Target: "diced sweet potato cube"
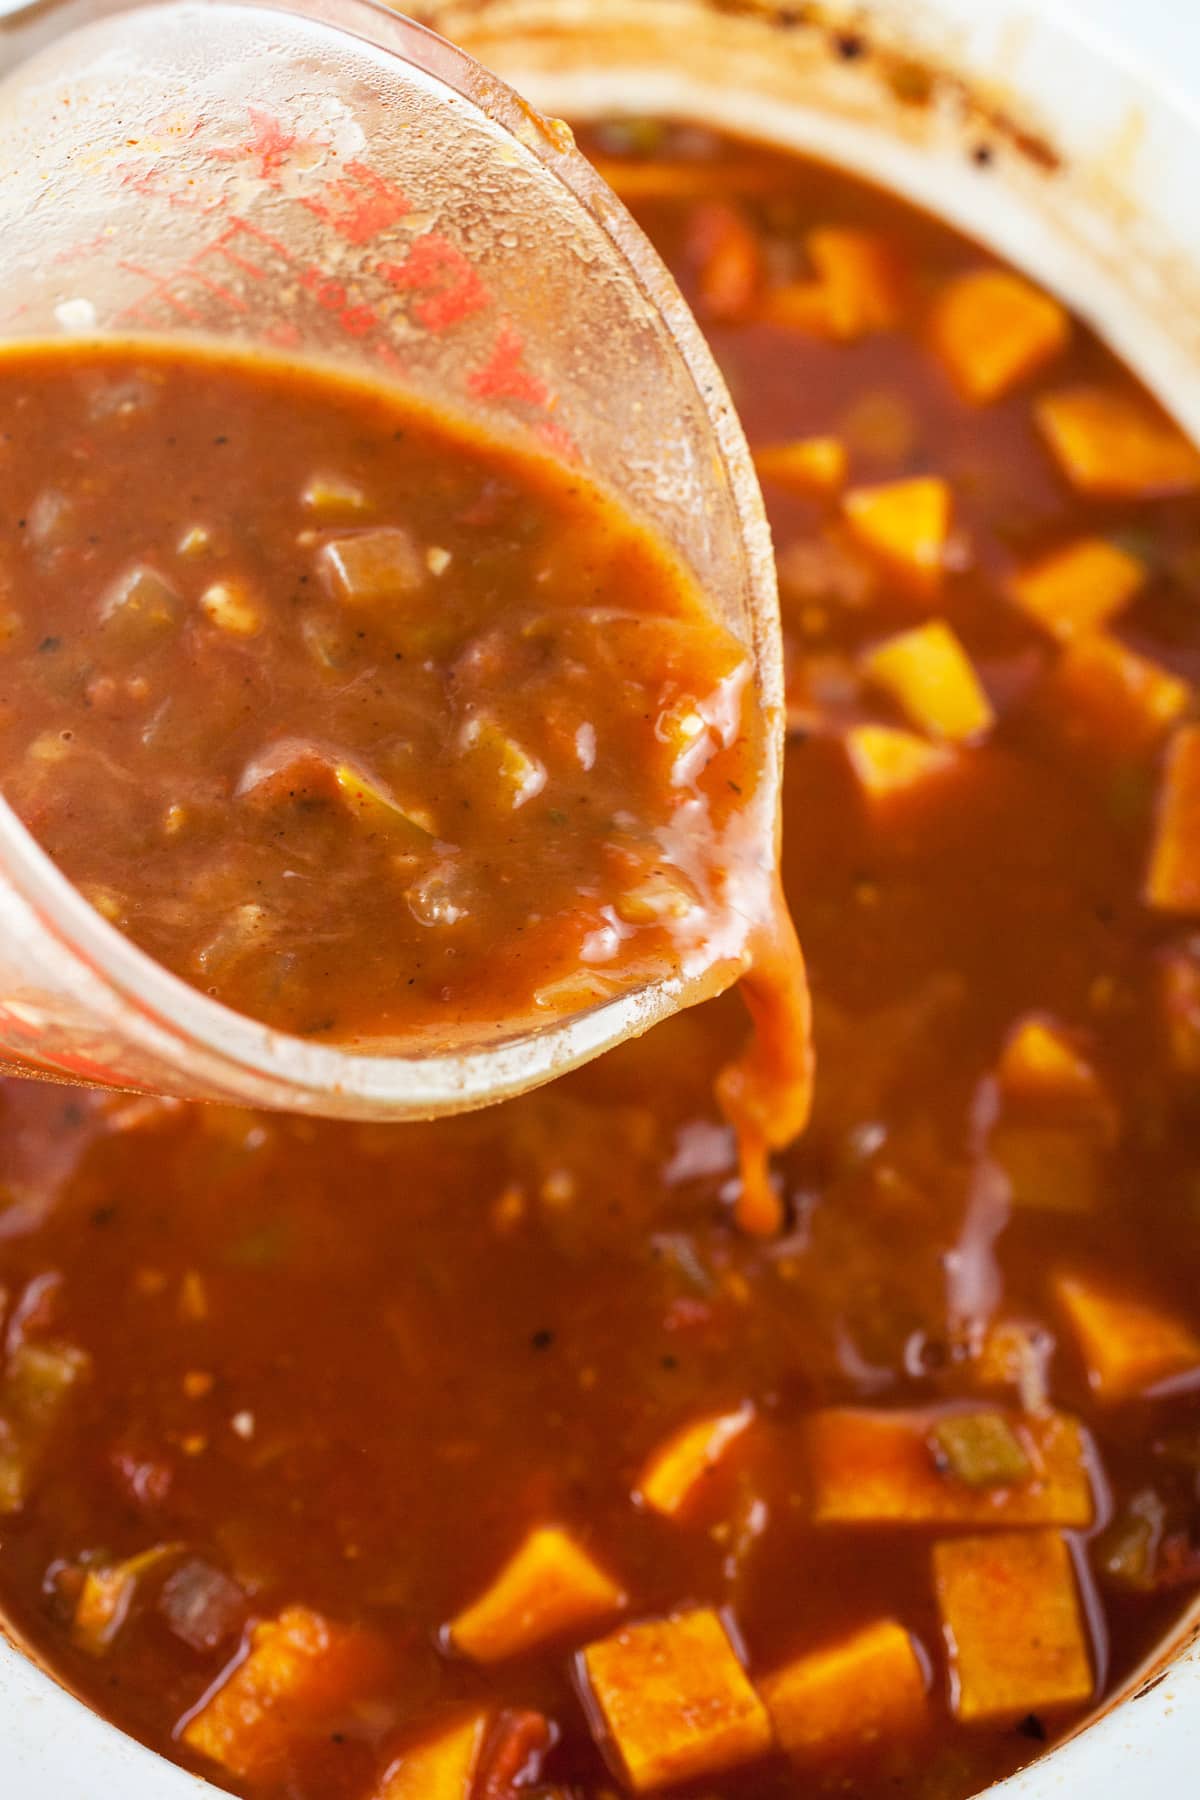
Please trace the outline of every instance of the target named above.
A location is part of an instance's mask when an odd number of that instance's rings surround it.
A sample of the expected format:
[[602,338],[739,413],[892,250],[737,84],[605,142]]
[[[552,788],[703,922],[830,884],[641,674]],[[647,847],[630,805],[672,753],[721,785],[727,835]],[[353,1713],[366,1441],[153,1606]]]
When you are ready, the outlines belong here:
[[487,1714],[475,1714],[462,1719],[406,1750],[389,1766],[373,1800],[472,1800],[475,1777],[489,1720]]
[[1171,1064],[1175,1072],[1190,1079],[1200,1078],[1200,944],[1194,943],[1166,952],[1160,970],[1160,987],[1164,1033]]
[[481,1662],[491,1662],[522,1653],[550,1639],[569,1636],[617,1612],[626,1603],[623,1591],[559,1526],[546,1526],[533,1529],[482,1595],[456,1617],[447,1628],[447,1638],[459,1652]]
[[1078,539],[1021,570],[1008,584],[1012,598],[1031,619],[1057,637],[1065,639],[1098,629],[1128,605],[1145,583],[1145,566],[1136,558],[1101,537]]
[[957,1414],[837,1408],[815,1412],[806,1425],[812,1516],[817,1524],[977,1525],[1055,1525],[1082,1527],[1092,1522],[1093,1498],[1080,1427],[1073,1418],[1059,1413],[1028,1417],[995,1408],[1015,1438],[1030,1467],[1027,1476],[1008,1485],[971,1485],[946,1465],[931,1434],[939,1421]]
[[843,739],[851,768],[865,797],[872,807],[880,809],[899,796],[913,792],[956,766],[955,752],[947,746],[935,744],[905,729],[870,723],[849,727]]
[[1200,724],[1179,729],[1169,747],[1159,802],[1158,822],[1145,887],[1147,904],[1165,912],[1200,913]]
[[1000,1060],[998,1072],[1001,1085],[1007,1095],[1021,1099],[1054,1100],[1081,1105],[1102,1099],[1102,1088],[1095,1071],[1059,1026],[1039,1015],[1029,1015],[1018,1022],[1007,1040]]
[[643,1506],[673,1518],[689,1505],[713,1470],[718,1467],[730,1446],[742,1436],[753,1419],[753,1408],[746,1406],[734,1412],[704,1418],[684,1426],[654,1452],[641,1473],[634,1496]]
[[334,1623],[298,1605],[253,1627],[248,1654],[185,1725],[180,1736],[190,1749],[213,1760],[238,1779],[263,1783],[283,1777],[307,1740],[326,1733],[387,1677],[387,1657],[377,1639],[367,1631]]
[[829,227],[812,230],[804,239],[807,254],[826,296],[830,329],[839,339],[851,339],[865,334],[893,329],[899,321],[903,305],[903,271],[893,247],[880,236],[851,228]]
[[919,477],[851,489],[843,498],[843,512],[856,539],[896,572],[924,591],[935,589],[942,577],[945,549],[951,522],[951,495],[947,483],[939,477]]
[[1059,303],[1014,273],[999,269],[978,269],[953,277],[938,294],[930,318],[932,344],[961,392],[970,400],[981,404],[996,399],[1048,363],[1065,348],[1070,336],[1070,319]]
[[825,494],[835,492],[844,484],[848,466],[847,450],[842,440],[831,436],[816,436],[763,446],[753,453],[759,476],[787,491],[803,494]]
[[18,1342],[10,1352],[0,1386],[0,1517],[19,1512],[29,1499],[42,1464],[74,1390],[91,1369],[91,1358],[84,1352],[66,1343]]
[[689,224],[688,247],[692,261],[696,264],[700,310],[706,317],[735,322],[747,316],[755,301],[763,278],[763,251],[759,237],[742,208],[731,202],[712,199],[693,208]]
[[1139,751],[1154,743],[1185,712],[1193,697],[1189,685],[1160,665],[1141,657],[1111,636],[1097,631],[1070,642],[1050,676],[1046,689],[1060,727],[1068,737],[1076,737],[1111,754]]
[[691,1780],[710,1779],[767,1753],[774,1737],[766,1709],[750,1684],[719,1614],[700,1609],[627,1627],[589,1646],[580,1656],[581,1669],[592,1705],[631,1788],[638,1793]]
[[1200,488],[1200,454],[1178,427],[1139,396],[1111,388],[1083,385],[1046,393],[1034,403],[1036,420],[1063,474],[1079,492],[1093,497],[1134,499],[1193,492]]
[[1104,1145],[1099,1131],[1081,1123],[1059,1124],[1017,1120],[998,1123],[988,1139],[988,1158],[1006,1177],[1011,1205],[1026,1210],[1080,1214],[1094,1211],[1102,1186]]
[[932,1552],[935,1587],[952,1666],[952,1706],[963,1723],[999,1722],[1029,1713],[1080,1704],[1092,1697],[1093,1681],[1089,1648],[1069,1551],[1063,1538],[1053,1530],[958,1538],[937,1544]]
[[828,338],[834,335],[828,293],[823,283],[815,279],[804,279],[789,282],[770,288],[761,301],[758,316],[765,323],[781,330]]
[[835,1643],[801,1656],[758,1683],[780,1746],[795,1758],[844,1756],[860,1748],[912,1734],[928,1719],[926,1676],[909,1633],[893,1620],[884,1618]]
[[143,1580],[179,1557],[185,1547],[178,1543],[158,1545],[118,1563],[88,1567],[76,1604],[72,1625],[72,1641],[91,1655],[102,1655],[110,1648],[128,1617],[139,1586]]
[[1152,1389],[1176,1376],[1200,1372],[1200,1336],[1172,1314],[1140,1299],[1122,1296],[1080,1275],[1063,1275],[1055,1282],[1055,1292],[1073,1332],[1093,1391],[1103,1401],[1117,1402]]
[[954,632],[943,621],[935,620],[879,643],[864,655],[861,665],[866,676],[893,698],[911,722],[936,740],[965,743],[983,736],[995,722],[992,707],[971,663]]

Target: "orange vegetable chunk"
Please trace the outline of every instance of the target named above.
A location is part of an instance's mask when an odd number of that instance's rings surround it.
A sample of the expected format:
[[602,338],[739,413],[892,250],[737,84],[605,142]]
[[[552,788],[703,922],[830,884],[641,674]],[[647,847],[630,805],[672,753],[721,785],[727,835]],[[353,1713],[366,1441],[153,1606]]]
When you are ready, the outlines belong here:
[[918,1730],[928,1717],[926,1676],[909,1633],[892,1619],[881,1619],[837,1642],[800,1656],[758,1684],[781,1747],[795,1758],[839,1756],[881,1741],[890,1741]]
[[1142,750],[1153,744],[1187,710],[1193,695],[1188,683],[1101,631],[1077,638],[1067,646],[1047,682],[1047,693],[1061,731],[1069,738],[1079,739],[1111,755]]
[[763,446],[754,452],[754,460],[760,477],[787,491],[803,494],[822,494],[834,492],[841,488],[846,478],[848,463],[847,451],[841,439],[830,436],[816,436]]
[[936,297],[929,325],[933,346],[960,391],[970,400],[982,404],[998,398],[1044,366],[1064,349],[1070,338],[1070,319],[1059,303],[1010,271],[989,268],[969,271],[952,278]]
[[753,1408],[746,1406],[734,1412],[706,1417],[682,1427],[653,1453],[640,1474],[634,1497],[644,1506],[668,1517],[675,1517],[695,1499],[705,1480],[720,1463],[728,1449],[745,1433],[753,1418]]
[[887,803],[924,786],[930,779],[943,775],[957,764],[955,754],[949,746],[934,744],[906,729],[868,723],[851,727],[844,733],[844,743],[851,768],[868,803],[875,809],[883,809]]
[[579,1658],[590,1699],[630,1787],[638,1793],[687,1781],[712,1778],[767,1753],[774,1741],[769,1716],[746,1675],[720,1615],[710,1609],[699,1609],[624,1628],[589,1646]]
[[1194,1080],[1200,1076],[1200,944],[1192,943],[1169,951],[1163,958],[1160,973],[1160,988],[1164,1035],[1171,1064],[1176,1073]]
[[481,1662],[492,1662],[528,1651],[546,1640],[567,1636],[618,1611],[626,1603],[623,1591],[561,1527],[550,1525],[532,1529],[486,1591],[447,1626],[447,1637],[459,1652]]
[[1146,903],[1159,910],[1182,913],[1200,913],[1200,725],[1189,725],[1178,730],[1169,746],[1159,804],[1159,817],[1145,887]]
[[1046,393],[1034,403],[1035,418],[1063,474],[1079,492],[1090,497],[1139,499],[1193,492],[1200,488],[1200,453],[1173,422],[1140,396],[1114,388],[1081,385]]
[[759,314],[766,322],[786,330],[795,330],[849,341],[870,333],[891,330],[900,322],[904,300],[904,271],[892,246],[879,235],[851,228],[827,227],[814,230],[805,236],[805,247],[814,277],[780,284],[766,294]]
[[763,276],[763,254],[760,239],[740,206],[724,200],[708,200],[693,209],[689,229],[689,250],[696,266],[700,309],[707,317],[733,322],[744,317],[754,304]]
[[932,1555],[935,1589],[952,1665],[952,1706],[963,1723],[991,1723],[1088,1701],[1094,1688],[1090,1654],[1068,1547],[1059,1532],[1045,1530],[960,1538],[936,1544]]
[[1093,1391],[1104,1402],[1118,1402],[1147,1391],[1172,1378],[1194,1372],[1200,1375],[1200,1337],[1181,1320],[1144,1300],[1121,1295],[1080,1275],[1060,1275],[1054,1290],[1073,1332]]
[[995,722],[992,707],[970,661],[956,635],[942,620],[934,620],[881,642],[864,654],[861,665],[866,676],[890,695],[912,723],[934,739],[958,743],[969,742],[983,736]]
[[1008,1096],[1033,1100],[1056,1100],[1068,1103],[1086,1103],[1102,1099],[1102,1088],[1094,1069],[1075,1047],[1060,1026],[1038,1015],[1031,1014],[1019,1021],[1005,1044],[998,1070],[1001,1085]]
[[1104,625],[1131,602],[1146,581],[1145,567],[1139,560],[1101,537],[1077,539],[1020,571],[1009,583],[1010,594],[1021,609],[1036,623],[1059,638],[1066,639]]
[[368,1631],[334,1623],[302,1606],[293,1606],[252,1628],[249,1653],[183,1728],[181,1738],[191,1750],[210,1758],[239,1780],[263,1782],[284,1779],[294,1756],[302,1755],[306,1740],[325,1735],[361,1701],[365,1691],[380,1686],[387,1673],[387,1657],[378,1640]]
[[922,590],[933,590],[941,581],[944,554],[951,521],[951,498],[949,486],[942,478],[925,476],[851,489],[843,497],[843,513],[855,538],[891,568]]
[[931,1434],[940,1421],[957,1419],[960,1413],[833,1408],[815,1412],[806,1425],[812,1517],[815,1523],[837,1525],[1057,1525],[1085,1528],[1092,1521],[1094,1504],[1082,1433],[1077,1420],[1057,1412],[1028,1417],[998,1407],[986,1409],[1006,1424],[1028,1464],[1029,1475],[1008,1485],[973,1486],[941,1466]]
[[476,1714],[449,1725],[435,1735],[405,1750],[388,1768],[372,1800],[471,1800],[482,1747],[489,1722],[487,1714]]

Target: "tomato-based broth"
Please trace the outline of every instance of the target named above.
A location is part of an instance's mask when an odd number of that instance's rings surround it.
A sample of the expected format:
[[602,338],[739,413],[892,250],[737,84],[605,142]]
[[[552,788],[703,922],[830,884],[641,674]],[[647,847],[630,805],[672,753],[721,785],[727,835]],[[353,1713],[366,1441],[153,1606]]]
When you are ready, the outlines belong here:
[[[1027,1762],[1127,1679],[1200,1585],[1200,735],[1199,456],[1079,320],[948,229],[832,171],[693,129],[640,121],[596,128],[585,140],[671,262],[716,348],[755,451],[776,533],[789,673],[784,885],[812,968],[818,1073],[810,1128],[754,1179],[742,1152],[785,1136],[761,1089],[781,1045],[757,992],[762,1050],[729,1071],[745,1022],[732,995],[692,1011],[540,1093],[473,1117],[399,1129],[337,1124],[7,1084],[0,1098],[6,1358],[0,1392],[0,1593],[12,1625],[68,1683],[149,1744],[250,1800],[585,1800],[668,1789],[731,1800],[827,1793],[959,1800]],[[288,728],[333,743],[312,812],[271,790],[289,865],[411,887],[426,877],[340,798],[339,756],[376,754],[373,705],[315,662],[309,710]],[[459,837],[438,821],[439,856],[520,829],[542,886],[563,877],[546,844],[564,828],[610,872],[611,838],[550,820],[579,729],[557,686],[515,722],[481,672],[507,621],[547,619],[522,593],[455,667],[547,774],[543,808]],[[185,653],[174,641],[93,675],[106,699],[53,726],[52,776],[19,804],[72,874],[125,894],[118,870],[71,863],[100,851],[60,812],[91,728],[124,733],[118,769],[158,709],[127,688]],[[233,842],[179,726],[170,759],[150,755],[135,816],[157,834],[171,805],[195,809],[197,868],[243,851],[281,866],[261,815]],[[259,756],[263,643],[189,616],[187,656],[211,658],[231,741],[227,782]],[[295,561],[319,592],[296,602],[286,655],[311,636],[377,668],[394,609],[363,624],[375,649],[358,651],[313,565],[341,524],[321,521]],[[610,820],[626,781],[653,825],[663,762],[633,725],[597,774]],[[580,678],[590,707],[618,705],[590,592],[555,597],[554,631],[593,633]],[[241,482],[278,482],[290,509],[315,448],[302,406],[261,470],[244,449]],[[419,758],[370,764],[393,810],[428,803]],[[77,646],[42,651],[19,623],[14,669],[68,668]],[[704,820],[714,820],[735,742],[712,745]],[[121,806],[121,777],[94,763],[91,816]],[[335,989],[358,1025],[365,1004],[348,950]],[[261,989],[286,1010],[305,984],[278,964]],[[467,526],[438,512],[431,542],[459,557]],[[223,480],[198,428],[187,479]],[[657,851],[620,875],[662,891]],[[727,695],[721,637],[696,652]],[[155,578],[190,602],[187,559]],[[221,397],[192,396],[207,433]],[[520,538],[514,568],[550,553]],[[232,584],[218,559],[195,585]],[[508,977],[476,963],[488,996]]]
[[236,1010],[312,1039],[435,1048],[490,1039],[724,956],[736,967],[745,943],[729,916],[753,901],[760,846],[748,843],[743,818],[758,783],[763,746],[752,662],[665,550],[576,472],[476,437],[392,393],[309,367],[134,345],[89,349],[68,342],[0,356],[0,438],[8,477],[0,529],[0,787],[21,818],[100,911],[169,968]]

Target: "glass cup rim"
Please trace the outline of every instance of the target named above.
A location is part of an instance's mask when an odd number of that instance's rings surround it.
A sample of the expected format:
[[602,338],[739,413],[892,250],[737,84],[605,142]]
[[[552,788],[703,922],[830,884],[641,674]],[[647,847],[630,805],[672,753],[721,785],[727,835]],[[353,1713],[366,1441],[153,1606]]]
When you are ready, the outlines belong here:
[[[27,909],[68,986],[87,981],[111,1031],[172,1065],[187,1091],[335,1116],[370,1118],[421,1117],[467,1109],[522,1092],[576,1066],[677,1011],[686,984],[674,976],[538,1027],[491,1048],[412,1055],[313,1043],[235,1012],[170,972],[100,915],[55,865],[0,795],[0,876]],[[568,190],[626,265],[643,297],[659,313],[709,422],[734,507],[750,599],[751,650],[764,723],[764,761],[753,825],[763,833],[766,852],[777,860],[782,765],[783,677],[778,645],[778,596],[769,526],[745,435],[710,348],[668,270],[628,212],[575,146],[569,131],[544,118],[504,81],[439,34],[375,0],[144,0],[101,0],[72,15],[71,26],[84,28],[159,5],[283,14],[323,26],[395,56],[475,107],[513,138]],[[27,12],[45,17],[45,0],[33,0]]]

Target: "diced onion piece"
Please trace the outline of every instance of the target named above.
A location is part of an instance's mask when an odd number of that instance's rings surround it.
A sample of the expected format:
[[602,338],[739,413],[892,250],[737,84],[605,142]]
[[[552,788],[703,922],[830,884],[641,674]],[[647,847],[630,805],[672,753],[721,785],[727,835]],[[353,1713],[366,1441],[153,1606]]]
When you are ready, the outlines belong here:
[[580,1657],[581,1670],[597,1714],[630,1786],[637,1794],[691,1780],[710,1780],[768,1753],[774,1736],[767,1712],[747,1677],[719,1614],[700,1609],[624,1628],[589,1646]]
[[546,1641],[572,1636],[619,1611],[625,1605],[625,1593],[560,1526],[545,1526],[532,1530],[484,1593],[446,1627],[447,1640],[462,1654],[487,1664],[520,1654]]
[[105,642],[134,650],[144,649],[178,628],[183,616],[183,603],[179,595],[163,577],[150,567],[139,563],[114,580],[100,597],[99,614]]
[[399,527],[381,527],[328,541],[318,553],[317,562],[321,578],[334,598],[348,605],[374,607],[410,599],[426,590],[429,574],[425,558],[409,532]]
[[1117,1402],[1148,1391],[1175,1377],[1200,1373],[1200,1336],[1170,1312],[1138,1298],[1124,1296],[1079,1274],[1063,1274],[1054,1282],[1056,1295],[1075,1336],[1093,1393],[1104,1402]]
[[245,1592],[230,1576],[201,1559],[192,1557],[185,1561],[171,1573],[163,1585],[157,1601],[158,1611],[173,1634],[198,1653],[209,1654],[231,1639],[241,1627],[247,1605]]
[[802,494],[827,494],[837,492],[845,482],[848,466],[848,457],[845,444],[834,436],[815,436],[762,446],[754,452],[754,461],[760,477],[787,491]]
[[225,580],[211,584],[201,595],[200,603],[202,611],[217,628],[231,636],[242,637],[254,636],[263,628],[264,620],[261,608],[245,583],[234,580]]
[[1044,366],[1064,350],[1070,338],[1070,318],[1059,303],[1016,274],[1000,269],[979,269],[955,276],[942,288],[934,303],[929,324],[933,345],[961,393],[978,404],[995,400]]
[[957,1718],[965,1723],[997,1723],[1030,1713],[1081,1704],[1092,1696],[1093,1680],[1088,1643],[1069,1552],[1060,1533],[1046,1530],[954,1539],[935,1545],[933,1555],[934,1582],[953,1669],[952,1704]]
[[58,489],[47,489],[38,495],[29,508],[26,523],[26,534],[29,541],[40,549],[54,549],[66,546],[71,540],[77,528],[78,510],[75,500]]
[[1169,748],[1160,796],[1157,827],[1145,887],[1146,902],[1157,910],[1185,914],[1200,913],[1200,725],[1190,725],[1177,731]]
[[379,1641],[368,1631],[335,1623],[304,1607],[293,1606],[253,1627],[247,1656],[233,1667],[178,1734],[189,1749],[212,1760],[238,1780],[265,1784],[282,1781],[307,1741],[326,1736],[388,1678],[388,1660]]
[[995,721],[992,707],[970,661],[953,630],[938,619],[879,643],[862,657],[862,667],[867,677],[890,695],[912,723],[933,738],[958,743],[975,741],[987,733]]
[[372,502],[360,485],[336,474],[323,473],[314,475],[306,485],[301,496],[301,505],[307,513],[320,523],[334,523],[367,515],[373,510]]
[[975,1488],[940,1465],[930,1446],[930,1435],[940,1419],[954,1414],[835,1408],[813,1413],[804,1429],[809,1456],[812,1517],[821,1525],[985,1526],[1044,1525],[1084,1528],[1092,1522],[1094,1504],[1082,1433],[1076,1420],[1063,1413],[1028,1418],[1009,1412],[1001,1415],[1019,1443],[1029,1465],[1026,1475],[1001,1490]]
[[1126,607],[1143,587],[1147,574],[1142,562],[1101,537],[1077,539],[1017,573],[1008,586],[1012,597],[1028,617],[1062,640],[1097,629]]
[[672,1519],[684,1511],[698,1495],[706,1480],[720,1465],[731,1447],[743,1436],[754,1418],[754,1409],[747,1404],[733,1412],[706,1417],[684,1425],[653,1452],[639,1476],[633,1497],[641,1505]]
[[1200,489],[1200,453],[1176,425],[1138,395],[1113,388],[1083,385],[1049,392],[1034,402],[1035,418],[1063,474],[1081,494],[1097,498],[1138,499],[1194,492]]
[[188,560],[198,560],[209,554],[213,547],[213,536],[208,528],[200,524],[194,524],[184,531],[177,544],[177,554]]
[[482,1747],[489,1724],[489,1715],[479,1712],[457,1722],[403,1751],[388,1768],[372,1800],[472,1800]]
[[1097,631],[1070,642],[1048,679],[1047,690],[1065,736],[1079,736],[1109,752],[1138,751],[1154,743],[1186,711],[1193,697],[1188,683],[1104,633]]
[[613,910],[624,923],[639,926],[661,925],[679,921],[689,916],[699,906],[699,897],[694,886],[681,871],[670,869],[655,869],[634,885],[620,893],[613,902]]
[[479,716],[467,720],[462,733],[462,743],[465,750],[482,760],[489,770],[495,799],[506,810],[517,810],[542,792],[548,776],[540,760],[530,754],[494,720]]
[[942,577],[951,517],[951,494],[947,483],[939,477],[917,477],[873,486],[850,489],[841,502],[846,521],[857,540],[893,570],[927,593],[937,587]]
[[881,1619],[841,1639],[801,1655],[758,1683],[782,1750],[799,1761],[846,1755],[875,1744],[892,1744],[915,1733],[929,1720],[926,1674],[909,1633],[892,1619]]
[[174,1543],[156,1546],[116,1564],[89,1566],[75,1608],[71,1634],[73,1643],[90,1655],[101,1656],[110,1649],[126,1620],[142,1580],[183,1553],[183,1545]]
[[946,745],[935,744],[905,729],[869,723],[850,727],[844,734],[843,741],[851,768],[867,801],[877,809],[904,795],[912,793],[956,766],[955,751]]
[[95,882],[80,882],[79,890],[97,912],[111,923],[118,924],[127,913],[126,903],[117,892],[110,887]]
[[1000,1058],[998,1074],[1001,1085],[1008,1095],[1022,1099],[1053,1100],[1085,1104],[1102,1098],[1101,1085],[1093,1067],[1080,1053],[1064,1030],[1054,1022],[1040,1015],[1030,1014],[1020,1020],[1009,1035]]

